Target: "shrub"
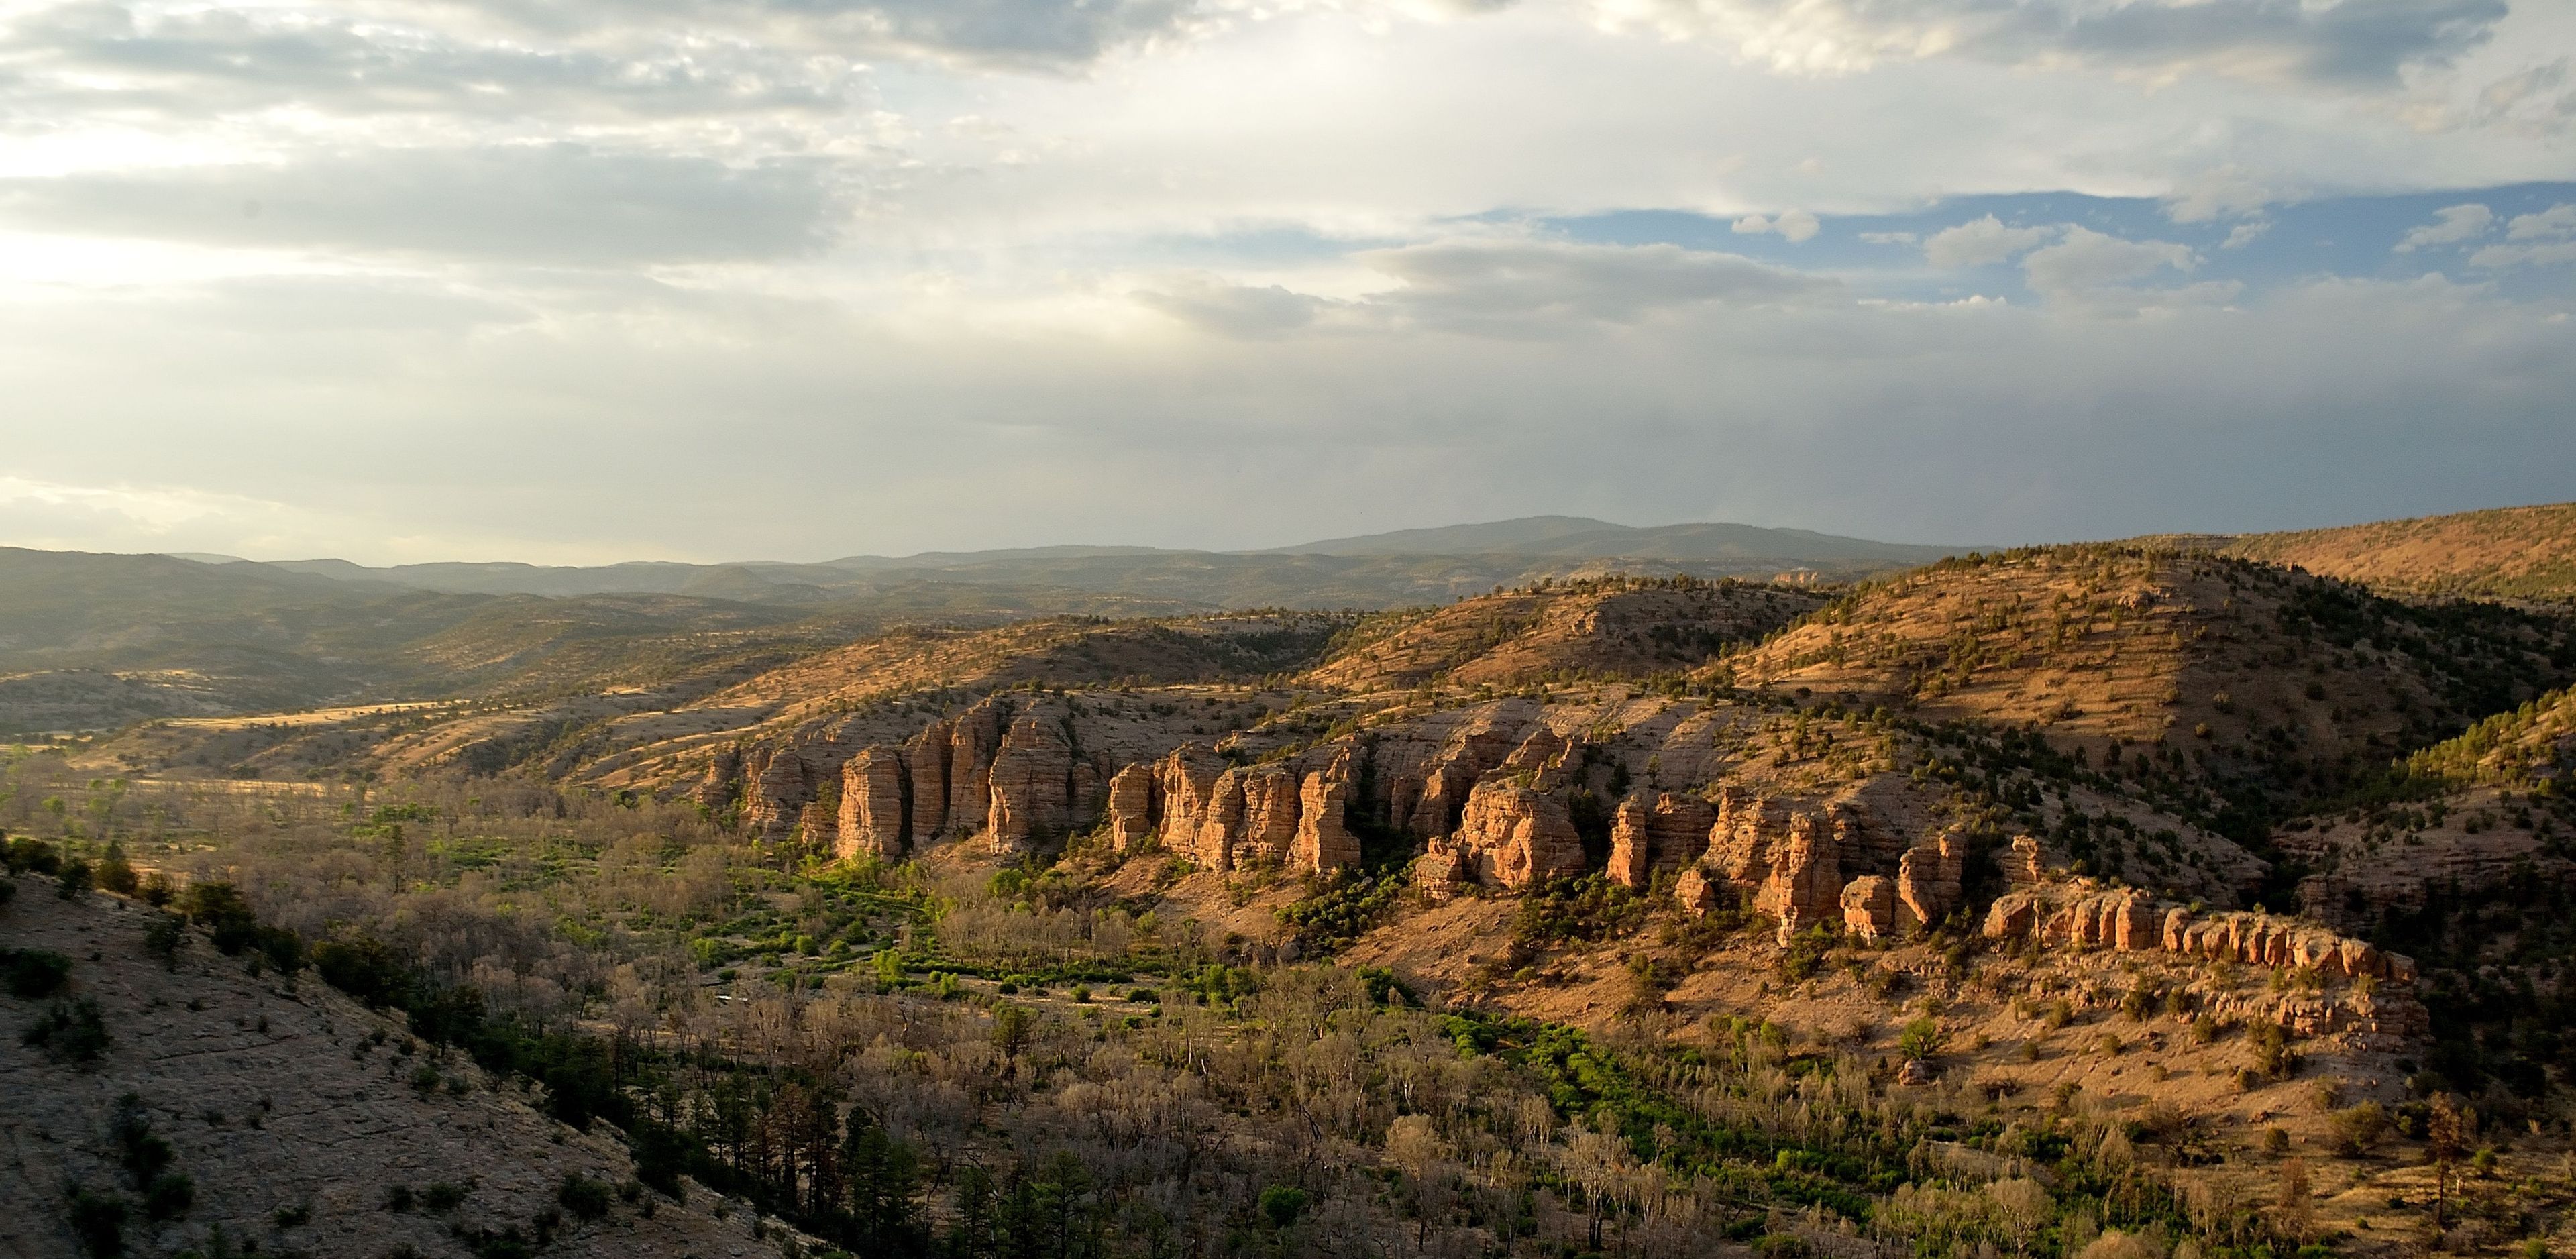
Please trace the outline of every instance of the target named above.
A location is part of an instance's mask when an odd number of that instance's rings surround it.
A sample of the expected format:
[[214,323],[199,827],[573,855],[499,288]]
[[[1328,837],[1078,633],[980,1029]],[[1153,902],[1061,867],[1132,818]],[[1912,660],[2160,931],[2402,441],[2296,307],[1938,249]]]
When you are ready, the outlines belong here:
[[72,959],[60,953],[38,950],[0,950],[0,970],[5,970],[7,988],[11,995],[23,999],[41,999],[58,993],[67,982]]
[[111,843],[96,868],[95,875],[97,886],[117,894],[131,896],[139,890],[140,882],[138,875],[127,859],[120,844]]
[[176,891],[162,874],[154,872],[143,877],[140,883],[138,895],[147,903],[157,908],[167,906],[176,898]]
[[1908,1059],[1928,1059],[1938,1055],[1943,1048],[1943,1035],[1937,1021],[1928,1016],[1916,1018],[1905,1025],[1899,1037],[1899,1049]]
[[580,1219],[595,1221],[607,1215],[610,1209],[613,1190],[606,1182],[582,1176],[576,1173],[567,1173],[559,1187],[557,1198],[564,1208]]
[[312,1211],[309,1203],[301,1203],[277,1208],[272,1217],[274,1225],[281,1230],[300,1227],[310,1222]]
[[399,1002],[410,993],[409,971],[389,947],[371,937],[360,937],[319,942],[311,950],[312,964],[325,982],[374,1009]]
[[410,1085],[416,1093],[425,1099],[429,1097],[439,1088],[441,1082],[440,1073],[433,1065],[424,1064],[415,1068],[410,1077]]
[[39,1048],[53,1061],[87,1068],[103,1057],[112,1040],[94,1000],[84,998],[70,1003],[59,1001],[22,1035],[22,1043]]
[[1272,1185],[1263,1190],[1258,1201],[1258,1208],[1262,1216],[1275,1228],[1284,1229],[1295,1223],[1308,1207],[1311,1198],[1304,1190],[1288,1186]]
[[259,927],[256,916],[232,884],[217,882],[193,884],[181,900],[184,912],[191,921],[207,928],[216,947],[226,955],[235,955],[258,941]]
[[0,854],[12,874],[32,873],[41,876],[54,875],[57,871],[60,859],[52,845],[32,838],[22,837],[9,841]]
[[122,1255],[124,1248],[123,1230],[130,1211],[130,1205],[120,1198],[92,1194],[87,1189],[75,1189],[70,1196],[68,1219],[73,1232],[88,1253],[101,1259]]
[[57,869],[58,896],[62,899],[74,899],[90,891],[94,885],[94,870],[87,861],[75,858],[61,863]]
[[168,1172],[154,1177],[145,1191],[144,1210],[148,1217],[155,1220],[168,1220],[185,1214],[193,1207],[194,1193],[193,1179],[182,1173]]
[[2365,1101],[2355,1106],[2334,1112],[2329,1121],[2330,1139],[2336,1153],[2348,1156],[2366,1151],[2385,1139],[2392,1124],[2384,1108],[2377,1101]]
[[394,1213],[406,1213],[412,1210],[416,1204],[416,1196],[411,1187],[403,1184],[397,1184],[388,1188],[383,1199],[383,1206],[386,1211]]
[[147,952],[163,960],[166,967],[175,970],[176,953],[185,940],[185,925],[181,919],[173,915],[161,914],[145,929],[144,942]]
[[467,1187],[452,1182],[440,1181],[427,1186],[419,1195],[420,1205],[432,1212],[442,1213],[455,1210],[464,1203],[470,1192]]

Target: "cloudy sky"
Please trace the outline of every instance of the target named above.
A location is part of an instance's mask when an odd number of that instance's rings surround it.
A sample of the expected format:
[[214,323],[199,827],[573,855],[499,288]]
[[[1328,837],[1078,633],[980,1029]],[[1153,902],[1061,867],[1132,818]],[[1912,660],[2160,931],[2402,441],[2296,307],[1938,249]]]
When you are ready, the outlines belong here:
[[2539,0],[343,0],[221,4],[0,2],[0,543],[408,561],[794,558],[1078,541],[1226,547],[1533,513],[1788,525],[1901,540],[1979,543],[2302,526],[2576,496],[2576,4]]

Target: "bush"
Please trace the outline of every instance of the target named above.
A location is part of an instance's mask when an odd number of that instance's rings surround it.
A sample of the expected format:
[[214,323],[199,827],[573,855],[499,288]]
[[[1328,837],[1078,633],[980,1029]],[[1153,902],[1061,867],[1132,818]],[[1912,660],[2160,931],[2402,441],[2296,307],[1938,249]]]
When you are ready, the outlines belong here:
[[94,870],[86,860],[72,859],[60,863],[56,874],[59,898],[68,900],[77,898],[89,892],[94,887]]
[[90,1255],[105,1259],[122,1254],[124,1249],[123,1230],[131,1208],[123,1199],[93,1194],[85,1189],[76,1189],[71,1193],[68,1211],[69,1224],[83,1247]]
[[174,915],[159,914],[145,931],[144,942],[147,952],[163,960],[166,967],[175,970],[176,954],[185,939],[186,933],[184,921]]
[[41,876],[54,875],[57,871],[60,859],[52,845],[36,839],[21,837],[10,841],[0,850],[0,855],[13,875],[31,873]]
[[462,1206],[470,1193],[467,1187],[451,1182],[433,1182],[420,1193],[419,1199],[423,1207],[431,1212],[442,1213],[452,1211]]
[[85,998],[71,1003],[57,1001],[50,1010],[22,1035],[22,1043],[40,1048],[52,1061],[84,1067],[94,1064],[103,1057],[112,1040],[94,1000]]
[[557,1198],[564,1208],[580,1219],[594,1221],[606,1216],[610,1210],[613,1188],[605,1182],[575,1174],[566,1174],[559,1189]]
[[182,1173],[169,1172],[154,1177],[145,1191],[144,1210],[148,1217],[155,1220],[168,1220],[185,1214],[193,1207],[194,1192],[193,1179]]
[[325,982],[374,1009],[401,1002],[410,992],[409,970],[393,952],[380,941],[367,937],[318,942],[311,950],[312,964]]
[[312,1213],[310,1205],[306,1202],[278,1208],[273,1214],[273,1223],[280,1230],[300,1227],[310,1222]]
[[412,1210],[416,1204],[416,1195],[409,1185],[397,1184],[388,1188],[383,1199],[383,1207],[386,1211],[394,1213],[406,1213]]
[[1908,1022],[1900,1033],[1899,1047],[1904,1056],[1910,1059],[1927,1059],[1937,1056],[1942,1050],[1944,1038],[1937,1020],[1925,1015]]
[[67,982],[72,959],[60,953],[38,950],[0,950],[0,971],[5,971],[7,988],[11,995],[23,999],[41,999],[58,993]]
[[207,928],[216,947],[226,955],[236,955],[259,940],[259,926],[255,914],[231,883],[194,883],[181,900],[183,910],[191,921]]
[[1292,1225],[1306,1210],[1310,1201],[1309,1195],[1301,1189],[1273,1184],[1263,1190],[1258,1200],[1258,1208],[1262,1216],[1275,1228],[1283,1229]]
[[96,868],[95,876],[98,887],[117,894],[131,896],[139,890],[140,883],[139,876],[127,859],[121,845],[112,842]]

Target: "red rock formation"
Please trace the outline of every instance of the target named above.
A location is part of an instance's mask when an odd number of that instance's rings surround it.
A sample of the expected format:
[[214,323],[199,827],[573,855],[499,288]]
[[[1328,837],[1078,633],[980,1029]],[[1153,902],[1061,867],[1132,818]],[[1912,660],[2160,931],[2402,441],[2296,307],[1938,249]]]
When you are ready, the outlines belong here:
[[892,747],[871,744],[843,765],[840,803],[835,836],[835,855],[845,858],[864,853],[890,859],[901,856],[907,847],[910,830],[905,804],[907,773],[899,753]]
[[1278,765],[1269,765],[1246,769],[1243,776],[1244,810],[1240,834],[1234,842],[1235,859],[1238,864],[1285,862],[1297,835],[1301,805],[1301,780]]
[[1013,720],[985,772],[989,804],[986,831],[996,844],[1009,848],[1023,848],[1035,840],[1065,833],[1071,820],[1072,749],[1058,720],[1034,707]]
[[2021,835],[2014,838],[2004,853],[1999,856],[1999,862],[2008,886],[2017,891],[2039,886],[2045,879],[2040,844],[2033,836]]
[[1944,833],[1929,843],[1906,849],[1901,858],[1894,890],[1901,909],[1900,927],[1937,925],[1959,906],[1966,848],[1965,839],[1954,833]]
[[2099,891],[2079,883],[2017,892],[1998,898],[1990,908],[1982,932],[1990,939],[2036,936],[2044,944],[2138,952],[2163,951],[2275,968],[2313,968],[2323,977],[2341,979],[2373,978],[2411,984],[2416,970],[2410,958],[2382,953],[2366,942],[2341,936],[2322,926],[2260,912],[2226,911],[2199,917],[2186,908],[2157,902],[2145,892],[2126,890]]
[[1631,888],[1643,886],[1650,880],[1649,856],[1652,843],[1648,827],[1650,812],[1641,800],[1632,796],[1619,804],[1614,816],[1606,874],[1612,881]]
[[813,783],[802,755],[796,748],[767,746],[755,749],[745,762],[749,785],[745,795],[742,819],[746,828],[764,842],[782,842],[791,838],[801,818],[804,806],[813,798]]
[[1353,774],[1351,752],[1345,747],[1326,768],[1308,773],[1301,784],[1299,820],[1290,855],[1291,866],[1302,871],[1324,873],[1358,865],[1361,858],[1359,842],[1346,828],[1345,817],[1349,787]]
[[1550,878],[1581,873],[1584,866],[1582,848],[1563,797],[1518,784],[1509,779],[1493,779],[1479,784],[1471,793],[1458,830],[1435,848],[1453,854],[1458,877],[1490,886],[1521,890]]
[[1778,921],[1777,939],[1783,946],[1808,925],[1839,916],[1842,881],[1838,851],[1830,825],[1820,825],[1814,815],[1800,814],[1792,818],[1787,842],[1756,907],[1773,915]]
[[1845,928],[1864,940],[1875,940],[1890,934],[1896,927],[1897,896],[1895,883],[1884,876],[1873,875],[1854,879],[1842,889],[1839,899]]
[[728,747],[717,752],[698,783],[692,790],[692,798],[701,806],[711,811],[721,811],[733,803],[737,793],[736,779],[742,773],[743,760],[740,748]]
[[1114,851],[1128,852],[1154,836],[1155,819],[1153,814],[1155,785],[1153,769],[1143,764],[1129,764],[1111,777],[1108,785],[1106,810],[1109,836]]
[[1392,798],[1393,814],[1412,833],[1428,837],[1451,834],[1462,818],[1465,802],[1480,777],[1501,765],[1522,741],[1517,724],[1504,721],[1500,708],[1481,713],[1472,721],[1452,734],[1426,768],[1419,789],[1401,783]]
[[1008,713],[1004,699],[990,696],[956,718],[950,732],[948,764],[949,792],[946,820],[962,832],[989,823],[991,764],[999,747],[1002,724]]
[[1708,848],[1715,815],[1708,804],[1697,797],[1658,792],[1650,806],[1639,796],[1622,802],[1614,819],[1609,877],[1629,887],[1646,886],[1656,873],[1676,871],[1698,860]]
[[939,837],[947,823],[950,792],[950,761],[954,721],[942,721],[925,728],[905,743],[902,756],[909,775],[911,809],[907,842],[921,845]]
[[1161,839],[1163,849],[1212,869],[1223,868],[1200,849],[1200,835],[1215,798],[1217,784],[1227,771],[1227,763],[1203,745],[1193,744],[1174,749],[1154,766],[1157,795],[1162,802]]

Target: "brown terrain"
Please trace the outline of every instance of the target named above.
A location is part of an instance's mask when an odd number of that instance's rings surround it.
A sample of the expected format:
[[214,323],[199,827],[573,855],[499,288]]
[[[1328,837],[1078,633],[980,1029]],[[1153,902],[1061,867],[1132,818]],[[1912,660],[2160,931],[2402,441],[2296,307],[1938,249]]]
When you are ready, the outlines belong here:
[[[1405,614],[1246,613],[1151,620],[1059,618],[984,629],[899,628],[707,688],[609,688],[522,704],[349,708],[250,722],[164,720],[58,750],[71,772],[215,783],[241,774],[335,785],[456,774],[689,813],[779,869],[912,870],[961,923],[1006,936],[1039,898],[976,891],[1040,876],[1068,903],[1185,925],[1221,957],[1272,967],[1320,957],[1382,973],[1439,1009],[1727,1051],[1756,1024],[1801,1055],[1848,1058],[1889,1099],[2036,1132],[2076,1115],[2155,1152],[2172,1192],[2196,1203],[2271,1192],[2268,1177],[2309,1176],[2293,1232],[2359,1255],[2484,1250],[2567,1237],[2569,1129],[2559,1025],[2576,823],[2564,782],[2576,729],[2576,632],[2547,607],[2432,598],[2449,591],[2530,598],[2552,569],[2500,558],[2557,527],[2547,508],[2262,539],[2265,563],[2212,547],[2075,546],[1966,557],[1842,590],[1685,579],[1555,581]],[[2424,1108],[2473,1099],[2488,1167],[2524,1205],[2432,1228],[2426,1199],[2456,1191],[2425,1164]],[[1972,1182],[2021,1175],[1983,1150],[1949,1145],[1915,1152]],[[988,1007],[1013,999],[1016,983],[985,972],[946,981]],[[1018,998],[1083,1021],[1090,996]],[[2357,1139],[2362,1114],[2416,1116]]]

